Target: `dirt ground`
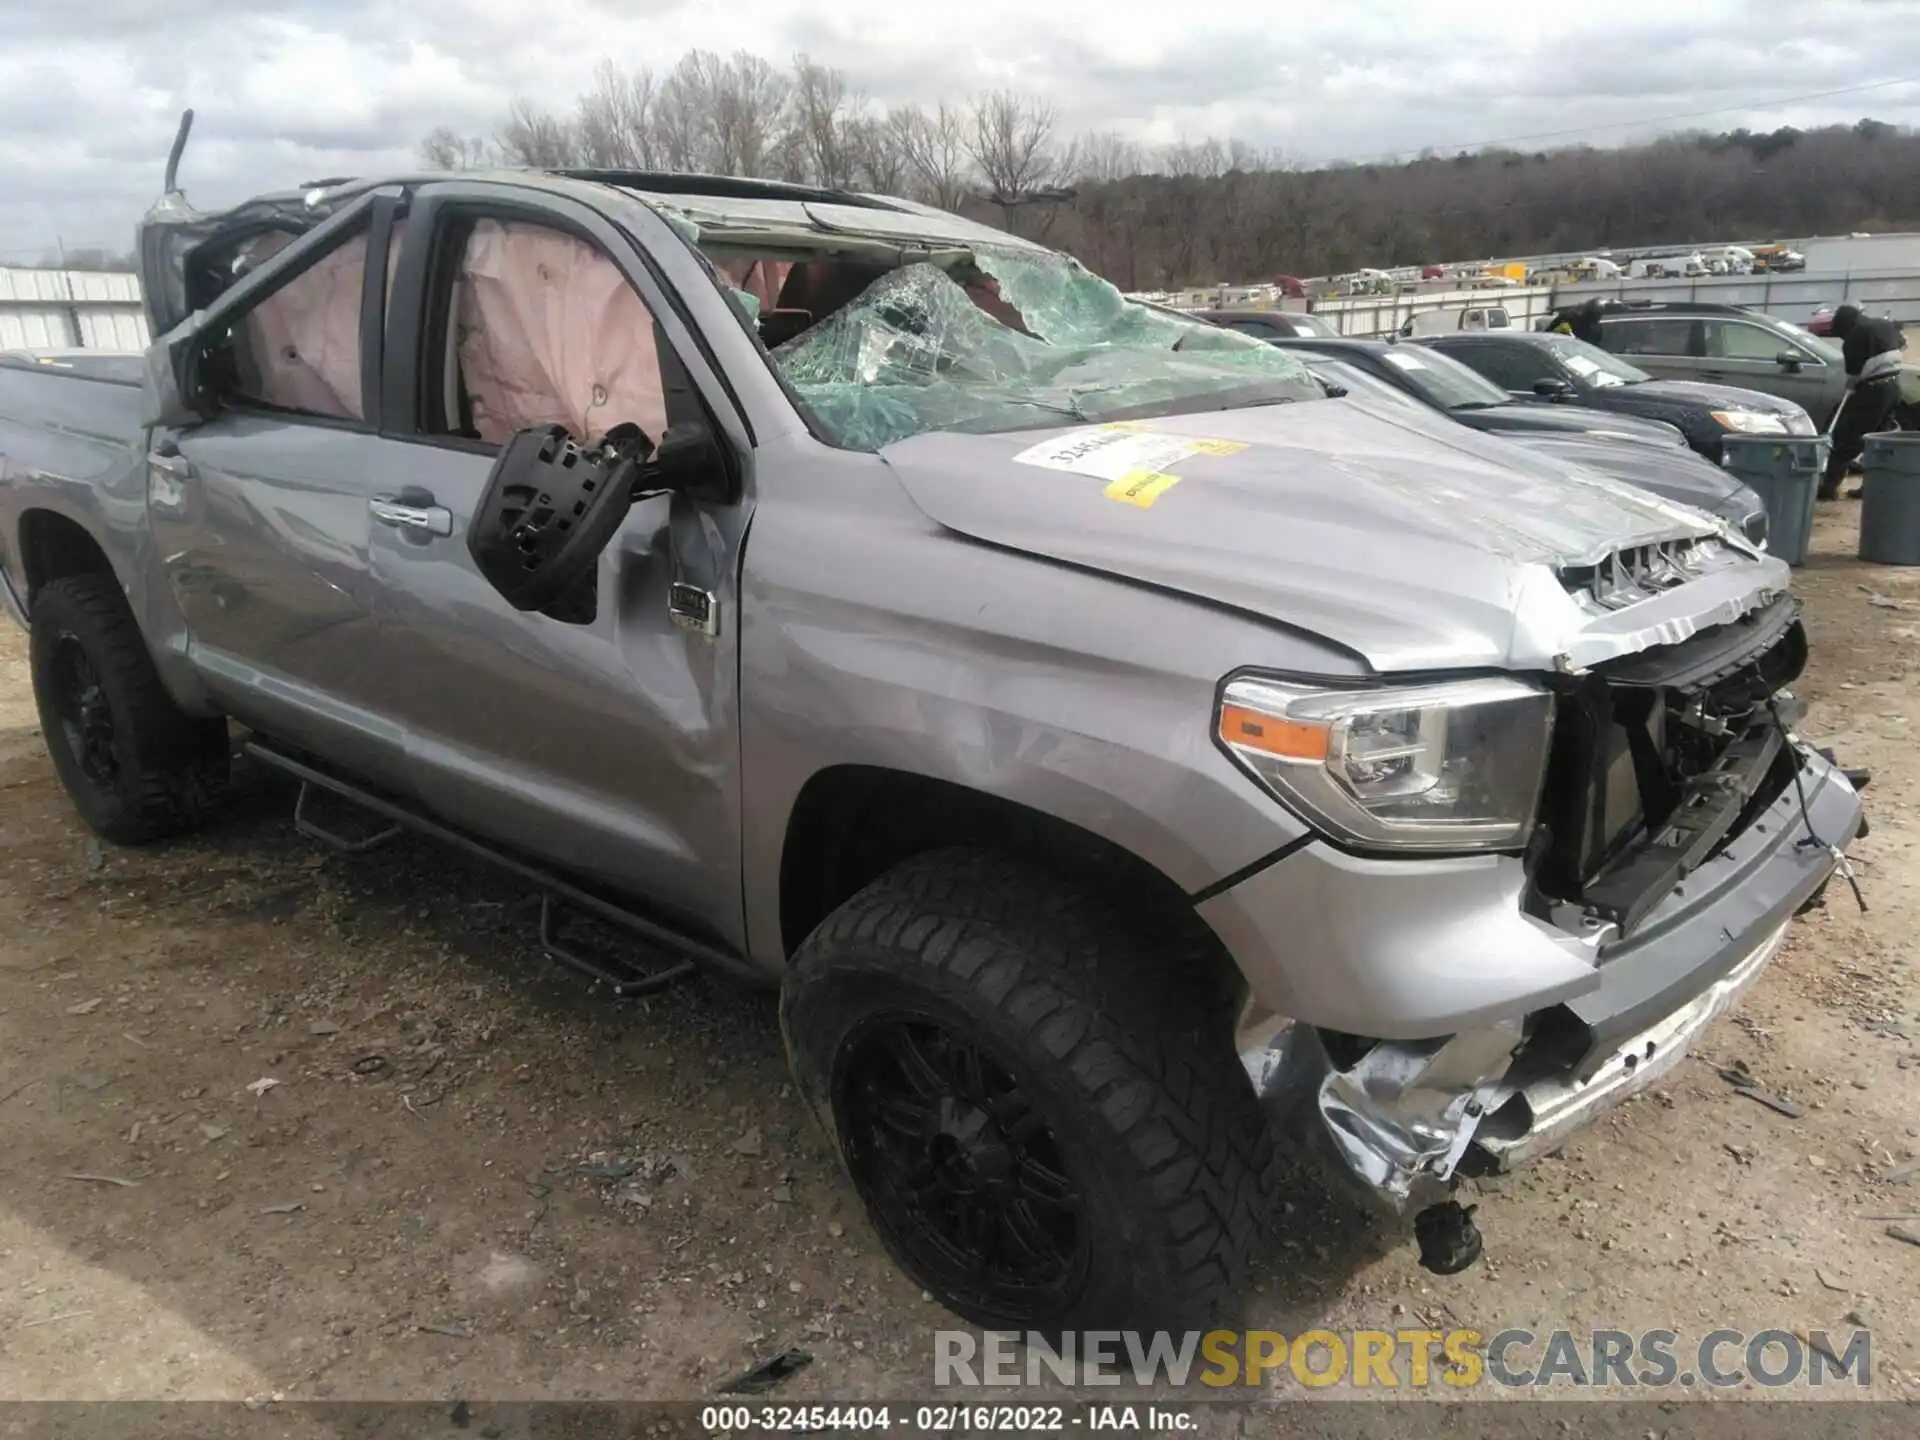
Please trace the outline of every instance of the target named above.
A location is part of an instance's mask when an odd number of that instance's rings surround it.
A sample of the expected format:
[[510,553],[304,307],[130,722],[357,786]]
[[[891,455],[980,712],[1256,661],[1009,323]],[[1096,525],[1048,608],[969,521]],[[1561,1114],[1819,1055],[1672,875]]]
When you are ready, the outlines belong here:
[[[29,691],[23,636],[0,626],[0,1395],[14,1398],[697,1398],[769,1355],[797,1347],[815,1359],[777,1393],[782,1400],[925,1396],[931,1388],[932,1331],[957,1324],[889,1264],[786,1079],[771,997],[703,979],[638,1004],[612,1005],[538,952],[535,904],[519,885],[416,839],[341,858],[296,835],[286,786],[250,772],[229,815],[199,838],[141,851],[103,847],[82,831],[44,756]],[[1914,732],[1920,728],[1920,571],[1864,566],[1850,557],[1858,505],[1823,505],[1815,557],[1799,575],[1813,637],[1808,733],[1873,771],[1870,836],[1855,848],[1868,914],[1836,887],[1826,907],[1794,923],[1781,959],[1670,1080],[1526,1172],[1478,1187],[1487,1256],[1463,1276],[1438,1280],[1362,1219],[1306,1189],[1274,1197],[1276,1252],[1249,1303],[1247,1324],[1276,1329],[1469,1325],[1479,1329],[1849,1330],[1859,1316],[1873,1331],[1873,1395],[1920,1396],[1920,1249],[1885,1235],[1888,1215],[1920,1223],[1920,1177],[1893,1178],[1920,1150],[1920,1052]],[[1806,1112],[1793,1119],[1735,1093],[1716,1069],[1737,1062]]]

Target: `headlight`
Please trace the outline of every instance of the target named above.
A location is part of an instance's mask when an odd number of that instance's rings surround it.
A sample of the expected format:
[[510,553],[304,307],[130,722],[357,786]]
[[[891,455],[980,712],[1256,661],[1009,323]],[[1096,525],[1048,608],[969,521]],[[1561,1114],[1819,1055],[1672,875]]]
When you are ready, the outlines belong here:
[[1787,433],[1797,436],[1814,436],[1817,431],[1810,415],[1803,410],[1790,415],[1787,420]]
[[1551,694],[1519,679],[1499,678],[1354,691],[1327,690],[1250,677],[1226,685],[1217,730],[1230,753],[1250,774],[1335,839],[1357,846],[1438,850],[1514,849],[1524,846],[1534,823],[1547,759],[1553,709]]
[[1712,418],[1725,429],[1750,434],[1789,434],[1785,420],[1778,414],[1745,410],[1712,411]]

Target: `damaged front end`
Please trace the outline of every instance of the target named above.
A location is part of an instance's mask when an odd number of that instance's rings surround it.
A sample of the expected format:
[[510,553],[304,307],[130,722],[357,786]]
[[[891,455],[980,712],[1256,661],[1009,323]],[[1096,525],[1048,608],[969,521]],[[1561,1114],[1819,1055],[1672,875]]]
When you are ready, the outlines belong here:
[[1593,955],[1593,984],[1580,994],[1454,1034],[1421,1041],[1374,1039],[1293,1023],[1242,1054],[1268,1108],[1373,1202],[1394,1215],[1414,1215],[1426,1264],[1443,1273],[1470,1263],[1479,1246],[1469,1215],[1448,1199],[1461,1177],[1504,1170],[1552,1150],[1607,1109],[1651,1085],[1678,1063],[1701,1030],[1734,1003],[1771,960],[1790,918],[1817,896],[1863,823],[1854,781],[1791,732],[1803,708],[1788,690],[1807,657],[1796,600],[1782,595],[1735,621],[1556,680],[1556,722],[1541,810],[1525,859],[1528,879],[1521,908],[1530,921]]

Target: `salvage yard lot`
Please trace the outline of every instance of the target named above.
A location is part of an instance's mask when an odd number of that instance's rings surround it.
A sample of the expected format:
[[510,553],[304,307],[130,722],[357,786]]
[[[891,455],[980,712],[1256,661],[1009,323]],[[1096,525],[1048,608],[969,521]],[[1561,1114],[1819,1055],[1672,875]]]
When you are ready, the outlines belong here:
[[[704,978],[639,1004],[610,1005],[538,953],[535,902],[518,884],[417,839],[351,858],[328,855],[294,833],[287,787],[250,769],[223,821],[198,838],[138,852],[103,847],[85,834],[56,782],[36,729],[21,634],[0,629],[0,1391],[12,1397],[695,1398],[789,1347],[815,1357],[777,1398],[899,1398],[929,1393],[934,1330],[955,1325],[887,1261],[788,1082],[771,997]],[[1855,848],[1869,914],[1835,884],[1825,909],[1794,923],[1780,961],[1669,1081],[1523,1174],[1475,1186],[1487,1257],[1461,1277],[1436,1279],[1355,1216],[1306,1189],[1274,1197],[1275,1247],[1244,1320],[1256,1328],[1674,1329],[1694,1339],[1713,1329],[1872,1329],[1874,1395],[1920,1396],[1920,1248],[1886,1236],[1890,1215],[1919,1231],[1920,997],[1915,731],[1920,729],[1920,572],[1864,566],[1850,558],[1857,505],[1824,506],[1814,560],[1799,574],[1813,640],[1808,733],[1876,774],[1867,798],[1874,833]],[[1738,1064],[1805,1112],[1793,1118],[1736,1093],[1717,1071]]]

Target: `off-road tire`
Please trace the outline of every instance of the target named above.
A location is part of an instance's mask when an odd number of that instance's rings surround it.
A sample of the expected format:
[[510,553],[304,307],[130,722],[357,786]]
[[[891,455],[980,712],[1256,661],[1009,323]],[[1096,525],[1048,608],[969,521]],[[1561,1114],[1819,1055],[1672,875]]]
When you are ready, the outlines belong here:
[[[231,754],[225,721],[184,714],[165,690],[133,615],[114,578],[103,575],[79,575],[49,581],[34,594],[31,615],[30,666],[41,727],[55,769],[84,821],[101,836],[124,845],[149,841],[187,830],[201,821],[225,796]],[[75,726],[76,670],[91,677],[91,714],[105,719],[108,728],[98,731],[100,759],[90,763]]]
[[[783,993],[780,1016],[789,1059],[803,1096],[835,1142],[882,1242],[900,1265],[953,1311],[980,1325],[1041,1330],[1103,1326],[1174,1328],[1203,1323],[1228,1302],[1255,1246],[1277,1166],[1275,1140],[1231,1043],[1233,1006],[1220,979],[1112,893],[988,851],[948,850],[911,858],[833,911],[800,947]],[[885,1196],[868,1192],[855,1163],[862,1137],[843,1133],[845,1070],[863,1035],[902,1016],[930,1018],[975,1046],[1020,1086],[1057,1141],[1059,1159],[1081,1198],[1087,1261],[1074,1279],[1038,1303],[955,1285],[915,1254],[912,1215],[891,1213]]]

